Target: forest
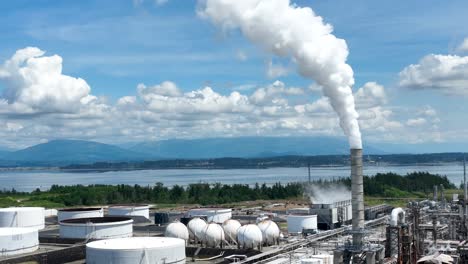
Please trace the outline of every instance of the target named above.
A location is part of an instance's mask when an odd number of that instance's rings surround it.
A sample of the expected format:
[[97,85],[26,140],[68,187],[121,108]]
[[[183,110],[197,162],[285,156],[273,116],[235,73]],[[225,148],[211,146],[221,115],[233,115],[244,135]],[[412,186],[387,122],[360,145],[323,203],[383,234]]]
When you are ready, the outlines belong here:
[[[251,186],[244,184],[236,184],[230,185],[218,183],[211,184],[205,183],[190,184],[186,186],[175,185],[169,188],[162,183],[156,183],[152,186],[128,185],[92,185],[86,186],[82,185],[64,186],[54,185],[47,191],[36,190],[30,193],[17,192],[16,190],[0,190],[0,206],[40,206],[51,207],[80,206],[128,203],[184,204],[193,204],[210,205],[231,203],[244,201],[298,199],[303,198],[305,188],[307,184],[320,186],[339,185],[351,186],[351,178],[339,178],[330,180],[317,180],[310,183],[289,183],[285,184],[277,183],[272,185],[258,184]],[[431,194],[434,185],[442,186],[446,189],[456,189],[455,185],[449,181],[446,176],[432,174],[425,172],[414,172],[403,176],[393,173],[378,174],[364,177],[364,183],[365,195],[371,197],[426,197]]]

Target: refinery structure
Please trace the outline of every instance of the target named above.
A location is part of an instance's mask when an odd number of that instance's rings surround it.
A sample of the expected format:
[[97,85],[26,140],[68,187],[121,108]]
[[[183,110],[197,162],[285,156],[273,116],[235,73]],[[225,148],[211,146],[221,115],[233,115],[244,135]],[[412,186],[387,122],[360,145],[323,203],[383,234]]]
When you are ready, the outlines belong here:
[[319,264],[344,263],[468,263],[466,188],[464,197],[454,196],[447,200],[442,186],[434,186],[433,199],[409,201],[406,208],[395,208],[385,204],[369,207],[364,206],[362,149],[351,149],[351,199],[326,203],[312,203],[302,205],[272,204],[261,207],[226,208],[214,207],[188,208],[184,210],[159,210],[156,205],[136,204],[113,205],[88,208],[47,209],[35,207],[0,208],[0,263],[186,263],[190,262],[207,263],[268,263],[272,264],[293,263],[315,263]]

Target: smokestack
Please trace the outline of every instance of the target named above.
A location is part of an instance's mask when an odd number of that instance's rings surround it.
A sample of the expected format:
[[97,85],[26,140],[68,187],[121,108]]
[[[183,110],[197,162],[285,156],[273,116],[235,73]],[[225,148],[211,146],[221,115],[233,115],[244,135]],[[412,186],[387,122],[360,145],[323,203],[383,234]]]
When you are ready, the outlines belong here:
[[352,220],[353,242],[353,246],[361,248],[363,241],[364,217],[364,201],[363,178],[363,168],[362,153],[362,149],[351,149],[351,181],[352,203]]

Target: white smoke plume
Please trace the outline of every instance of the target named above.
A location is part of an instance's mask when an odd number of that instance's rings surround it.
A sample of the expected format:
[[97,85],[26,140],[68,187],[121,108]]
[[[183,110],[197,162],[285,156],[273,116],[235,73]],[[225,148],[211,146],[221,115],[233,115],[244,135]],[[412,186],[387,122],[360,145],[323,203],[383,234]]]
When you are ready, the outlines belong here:
[[334,185],[311,185],[306,187],[305,190],[306,194],[309,198],[312,204],[331,204],[337,202],[351,199],[351,192],[346,186],[342,185],[338,185],[332,184]]
[[340,125],[348,137],[351,148],[362,148],[361,135],[358,122],[358,114],[355,108],[355,104],[351,88],[354,83],[353,71],[346,62],[348,54],[348,48],[345,41],[332,35],[333,27],[329,24],[324,23],[321,17],[315,14],[311,8],[304,8],[291,4],[289,0],[199,0],[199,7],[198,14],[203,18],[207,19],[224,30],[234,29],[238,28],[247,39],[267,51],[281,57],[289,57],[297,64],[299,73],[303,76],[316,81],[322,88],[324,95],[330,99],[330,103],[340,118]]

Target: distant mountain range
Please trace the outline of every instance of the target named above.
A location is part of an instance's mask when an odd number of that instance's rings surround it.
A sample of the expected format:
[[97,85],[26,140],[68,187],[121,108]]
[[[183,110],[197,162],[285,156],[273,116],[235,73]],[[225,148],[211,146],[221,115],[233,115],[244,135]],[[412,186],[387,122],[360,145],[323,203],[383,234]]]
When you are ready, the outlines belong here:
[[35,145],[18,151],[0,153],[0,166],[58,166],[70,164],[81,164],[98,162],[103,161],[140,161],[145,159],[147,155],[138,153],[115,146],[91,141],[73,140],[56,140],[46,143]]
[[[328,137],[239,137],[237,138],[215,138],[184,140],[176,139],[125,144],[118,146],[89,141],[77,140],[55,140],[16,151],[0,150],[0,166],[65,166],[71,164],[91,164],[97,162],[128,162],[173,159],[209,159],[226,157],[241,158],[260,158],[286,156],[345,155],[350,152],[346,138]],[[398,149],[403,150],[405,145],[380,145],[364,146],[365,155],[375,154],[379,155],[395,153],[416,153],[412,151],[398,151]]]
[[[196,139],[187,140],[175,139],[140,143],[128,148],[135,152],[167,158],[198,159],[230,157],[239,157],[243,158],[262,157],[270,157],[292,155],[326,155],[345,154],[349,153],[349,147],[346,139],[331,137],[240,137],[236,138],[218,138]],[[370,146],[365,149],[367,154],[380,154],[384,152]]]

